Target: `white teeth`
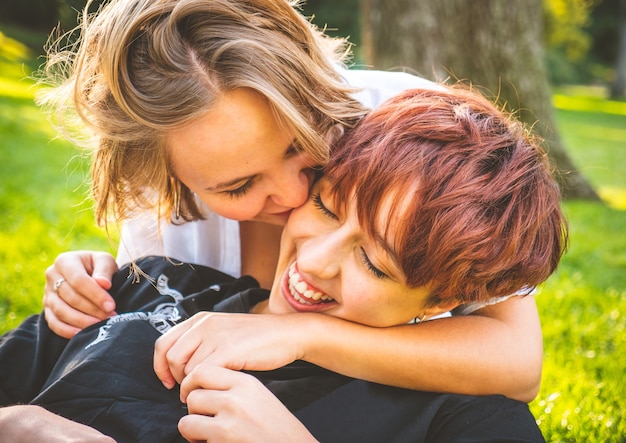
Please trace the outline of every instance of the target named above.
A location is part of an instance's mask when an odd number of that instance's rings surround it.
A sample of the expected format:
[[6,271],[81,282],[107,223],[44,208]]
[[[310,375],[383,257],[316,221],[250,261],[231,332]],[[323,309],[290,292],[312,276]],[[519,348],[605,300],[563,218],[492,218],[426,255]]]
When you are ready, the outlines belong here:
[[320,292],[310,288],[306,281],[300,280],[300,276],[296,269],[295,263],[289,268],[288,275],[288,284],[290,292],[294,299],[300,303],[307,305],[313,305],[312,301],[319,302],[320,300],[323,302],[334,301],[333,298]]
[[292,293],[293,297],[300,303],[307,305],[312,305],[312,303],[302,298],[298,295],[294,293]]

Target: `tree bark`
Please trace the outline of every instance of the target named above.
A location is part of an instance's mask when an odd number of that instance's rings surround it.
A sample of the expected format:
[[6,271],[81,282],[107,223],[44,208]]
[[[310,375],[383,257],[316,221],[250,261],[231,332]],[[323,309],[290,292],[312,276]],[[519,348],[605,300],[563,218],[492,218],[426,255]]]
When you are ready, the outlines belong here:
[[362,45],[371,44],[372,48],[364,48],[363,53],[372,58],[364,62],[380,69],[396,69],[400,67],[433,80],[470,81],[484,93],[516,113],[519,118],[534,129],[545,141],[545,146],[554,165],[565,197],[582,199],[599,200],[598,196],[589,183],[573,164],[564,147],[557,130],[546,69],[544,63],[542,24],[542,0],[484,0],[478,1],[456,0],[362,0],[362,29],[368,29],[372,37],[363,40]]
[[615,78],[611,86],[610,94],[612,99],[622,99],[626,98],[626,0],[621,0],[619,4],[619,39],[617,60],[615,70]]

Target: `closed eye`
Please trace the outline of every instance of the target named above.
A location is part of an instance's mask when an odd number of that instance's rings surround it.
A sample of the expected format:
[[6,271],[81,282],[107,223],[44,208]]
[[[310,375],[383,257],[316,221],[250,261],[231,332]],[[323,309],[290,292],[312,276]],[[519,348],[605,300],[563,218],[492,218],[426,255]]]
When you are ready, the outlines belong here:
[[296,140],[294,140],[290,145],[286,152],[285,153],[285,157],[287,158],[292,157],[298,154],[302,151],[298,144]]
[[248,192],[255,182],[255,177],[252,177],[239,187],[234,189],[221,191],[222,193],[234,199],[242,197]]
[[[221,191],[221,193],[226,195],[234,199],[242,197],[249,191],[256,181],[256,177],[254,176],[249,178],[245,183],[237,188]],[[301,150],[295,139],[289,146],[285,152],[284,157],[286,158],[290,158],[299,154]]]
[[360,250],[360,254],[363,262],[368,269],[376,278],[380,279],[384,279],[388,278],[387,274],[386,274],[375,266],[373,264],[370,260],[365,251],[362,247]]
[[315,193],[317,194],[313,194],[311,198],[313,203],[316,208],[326,216],[335,220],[338,220],[338,217],[324,205],[323,201],[322,201],[320,193]]

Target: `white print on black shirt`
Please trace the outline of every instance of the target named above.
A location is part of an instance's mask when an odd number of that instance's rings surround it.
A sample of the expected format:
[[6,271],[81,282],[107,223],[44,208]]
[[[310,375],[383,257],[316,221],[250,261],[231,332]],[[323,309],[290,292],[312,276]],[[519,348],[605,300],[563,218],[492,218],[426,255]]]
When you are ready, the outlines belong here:
[[118,323],[136,320],[142,320],[147,321],[162,334],[169,330],[181,320],[181,315],[175,304],[183,299],[183,295],[178,291],[168,287],[168,277],[162,274],[157,278],[156,288],[160,294],[172,297],[174,301],[160,304],[151,312],[133,312],[120,314],[110,318],[99,329],[97,338],[84,348],[87,349],[110,338],[109,328]]

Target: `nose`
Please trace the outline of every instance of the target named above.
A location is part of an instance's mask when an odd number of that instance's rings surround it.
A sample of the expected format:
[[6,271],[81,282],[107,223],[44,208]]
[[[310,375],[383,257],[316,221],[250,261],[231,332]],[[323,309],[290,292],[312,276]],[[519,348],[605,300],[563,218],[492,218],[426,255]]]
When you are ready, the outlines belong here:
[[270,200],[276,205],[291,208],[295,208],[300,206],[305,203],[308,198],[310,187],[313,181],[314,175],[314,171],[309,168],[306,164],[296,164],[286,168],[284,171],[273,180],[273,189],[269,196]]
[[299,271],[313,276],[319,279],[328,280],[338,276],[340,274],[342,259],[344,257],[341,239],[338,231],[334,231],[323,234],[318,234],[309,238],[301,243],[297,255],[297,262]]

